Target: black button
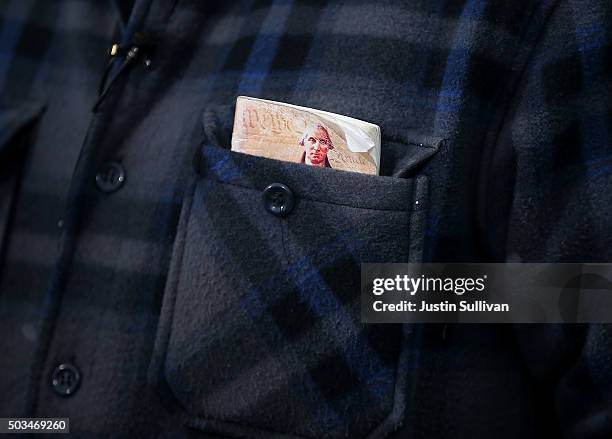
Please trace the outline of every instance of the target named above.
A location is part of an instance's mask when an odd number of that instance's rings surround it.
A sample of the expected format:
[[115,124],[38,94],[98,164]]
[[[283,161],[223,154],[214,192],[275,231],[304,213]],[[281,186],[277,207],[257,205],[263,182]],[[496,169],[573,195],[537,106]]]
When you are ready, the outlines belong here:
[[294,196],[291,190],[286,185],[278,183],[273,183],[266,187],[263,192],[263,200],[265,208],[271,213],[276,216],[283,217],[290,213],[294,205]]
[[125,181],[125,170],[122,165],[116,162],[109,162],[98,172],[95,178],[97,186],[101,191],[109,193],[118,190],[122,186]]
[[74,365],[70,363],[61,363],[54,370],[51,377],[51,384],[53,389],[58,395],[66,397],[74,394],[78,388],[81,380],[81,374],[78,368]]

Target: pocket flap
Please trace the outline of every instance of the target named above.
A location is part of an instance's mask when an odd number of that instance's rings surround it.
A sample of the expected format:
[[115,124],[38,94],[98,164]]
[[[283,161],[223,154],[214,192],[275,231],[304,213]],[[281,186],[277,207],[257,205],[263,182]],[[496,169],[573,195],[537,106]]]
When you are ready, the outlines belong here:
[[14,106],[8,106],[0,104],[0,163],[4,163],[7,155],[14,147],[18,147],[21,142],[12,142],[13,139],[23,130],[33,123],[44,109],[42,104],[34,103],[25,103]]
[[0,255],[4,253],[5,237],[9,227],[11,213],[13,209],[16,189],[20,178],[23,161],[25,157],[25,146],[27,145],[26,130],[33,125],[40,115],[44,107],[40,104],[33,102],[10,106],[0,103]]
[[255,190],[261,191],[270,183],[278,182],[289,185],[298,198],[366,209],[411,211],[412,206],[406,201],[411,199],[413,191],[413,180],[381,176],[374,176],[325,168],[316,168],[297,163],[292,163],[234,152],[212,145],[206,145],[202,147],[199,171],[202,176],[224,183]]

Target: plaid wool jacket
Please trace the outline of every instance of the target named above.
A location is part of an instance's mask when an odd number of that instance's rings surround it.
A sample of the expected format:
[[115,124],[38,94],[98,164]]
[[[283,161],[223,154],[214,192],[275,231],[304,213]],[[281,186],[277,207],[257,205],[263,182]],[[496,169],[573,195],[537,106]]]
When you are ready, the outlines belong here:
[[[610,262],[612,258],[612,25],[612,4],[604,0],[376,0],[255,0],[233,1],[175,0],[0,0],[0,416],[68,417],[72,434],[83,437],[436,438],[612,438],[611,329],[604,325],[363,325],[359,317],[359,267],[362,262]],[[347,115],[377,124],[382,130],[381,173],[377,176],[314,168],[229,151],[235,102],[238,95],[260,97]],[[283,219],[269,214],[262,204],[262,190],[270,183],[284,183],[295,195],[295,208]]]

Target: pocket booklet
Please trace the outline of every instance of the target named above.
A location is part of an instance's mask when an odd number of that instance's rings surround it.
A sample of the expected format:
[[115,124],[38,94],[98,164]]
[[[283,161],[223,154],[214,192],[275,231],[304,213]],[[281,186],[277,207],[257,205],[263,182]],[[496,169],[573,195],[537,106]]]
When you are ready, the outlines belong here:
[[379,174],[381,136],[380,127],[374,124],[341,115],[295,105],[250,97],[238,96],[236,104],[231,149],[233,151],[274,159],[316,166],[375,175]]

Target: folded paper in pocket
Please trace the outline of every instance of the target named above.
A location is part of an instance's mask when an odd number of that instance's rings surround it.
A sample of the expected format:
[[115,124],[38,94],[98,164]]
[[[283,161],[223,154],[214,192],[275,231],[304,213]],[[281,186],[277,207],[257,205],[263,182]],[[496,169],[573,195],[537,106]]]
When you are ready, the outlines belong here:
[[381,138],[380,129],[377,125],[341,115],[279,102],[241,96],[237,98],[231,150],[253,155],[315,166],[326,167],[355,172],[378,175],[379,171]]

